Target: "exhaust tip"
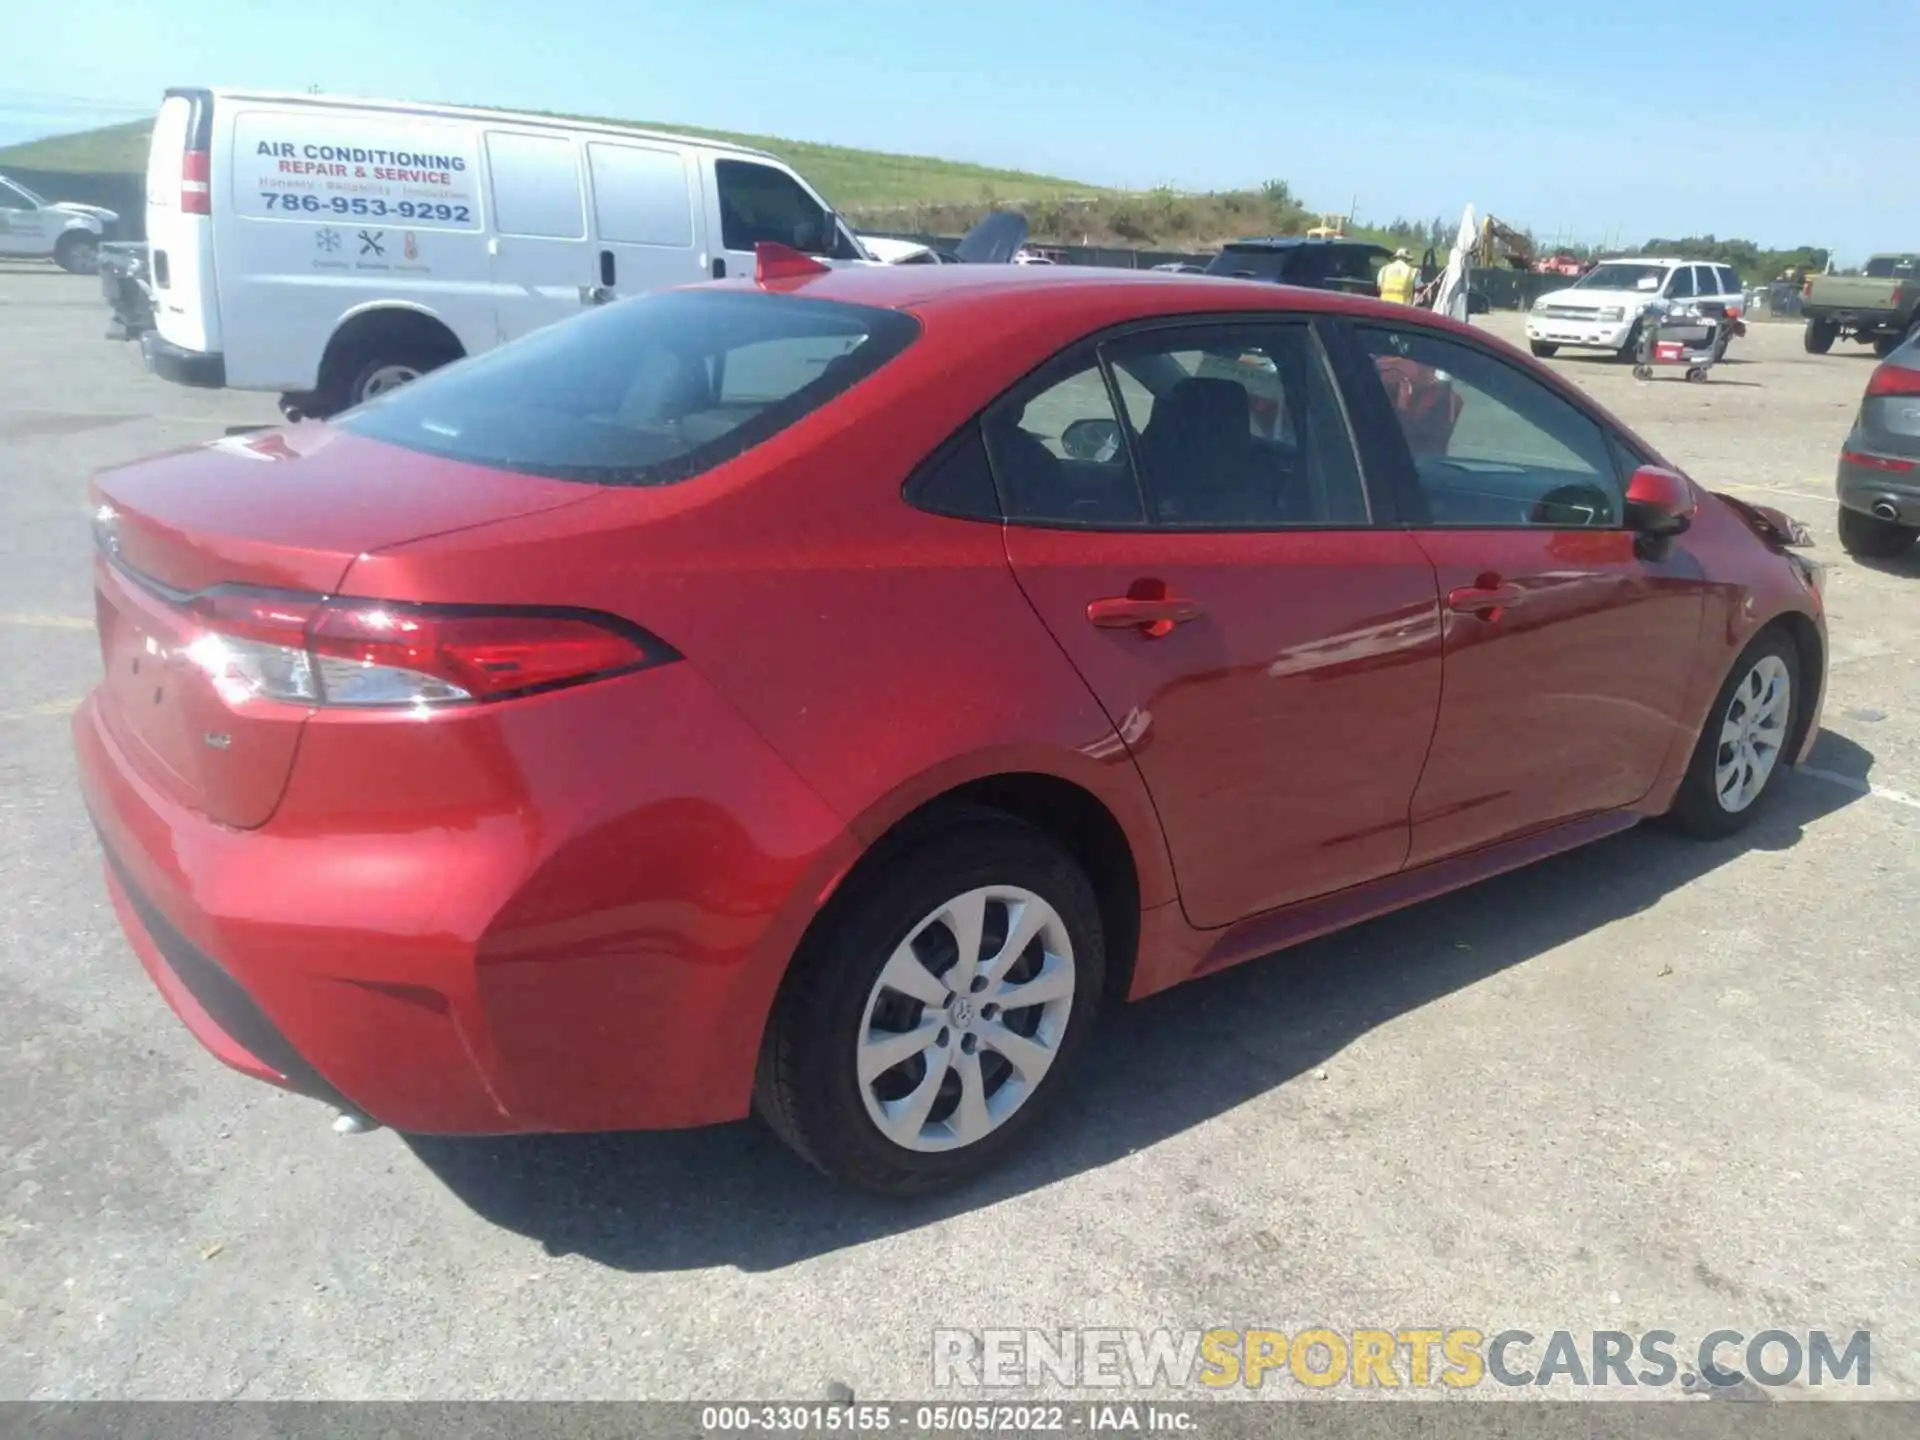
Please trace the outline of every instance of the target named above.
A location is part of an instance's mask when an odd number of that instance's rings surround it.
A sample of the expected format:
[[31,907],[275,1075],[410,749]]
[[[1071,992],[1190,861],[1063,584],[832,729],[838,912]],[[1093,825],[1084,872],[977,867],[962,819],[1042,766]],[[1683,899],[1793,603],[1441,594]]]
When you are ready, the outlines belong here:
[[1871,512],[1874,517],[1884,521],[1892,522],[1899,521],[1899,508],[1890,500],[1875,501],[1871,508]]
[[346,1136],[366,1134],[381,1128],[377,1121],[357,1112],[343,1110],[338,1112],[332,1124],[333,1133]]

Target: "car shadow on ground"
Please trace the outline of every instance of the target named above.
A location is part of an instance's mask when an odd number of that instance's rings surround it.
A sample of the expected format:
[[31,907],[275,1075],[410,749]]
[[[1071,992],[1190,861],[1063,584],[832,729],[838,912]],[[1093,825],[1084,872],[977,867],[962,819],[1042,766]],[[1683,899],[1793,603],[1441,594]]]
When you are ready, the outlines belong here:
[[1850,564],[1879,573],[1903,578],[1920,579],[1920,544],[1914,544],[1898,556],[1890,558],[1878,558],[1850,555],[1845,558]]
[[1827,779],[1791,776],[1743,835],[1707,844],[1649,826],[1109,1013],[1074,1091],[1047,1120],[1048,1140],[968,1189],[925,1200],[892,1203],[851,1192],[815,1174],[754,1121],[686,1132],[470,1140],[406,1136],[418,1158],[482,1218],[538,1240],[553,1254],[577,1254],[616,1269],[651,1272],[722,1266],[764,1271],[925,1225],[1093,1170],[1218,1116],[1321,1065],[1374,1028],[1658,902],[1663,896],[1750,850],[1788,850],[1808,825],[1862,798],[1873,756],[1829,731],[1813,753],[1812,766],[1860,784],[1858,791]]

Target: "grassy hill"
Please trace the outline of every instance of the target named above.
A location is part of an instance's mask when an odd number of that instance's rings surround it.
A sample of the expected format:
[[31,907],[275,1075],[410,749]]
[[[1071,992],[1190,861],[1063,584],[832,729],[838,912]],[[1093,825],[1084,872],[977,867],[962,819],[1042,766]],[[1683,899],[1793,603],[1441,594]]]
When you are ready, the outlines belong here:
[[[560,116],[603,123],[626,124],[728,141],[761,149],[785,161],[811,181],[838,206],[850,210],[869,205],[897,206],[994,198],[1030,202],[1108,193],[1101,187],[1051,176],[937,158],[894,154],[669,123]],[[152,121],[137,121],[0,149],[0,167],[103,173],[144,172]]]
[[[1014,169],[740,133],[674,123],[614,121],[729,141],[767,151],[806,176],[832,203],[863,229],[957,235],[992,208],[1017,208],[1027,214],[1035,241],[1192,249],[1208,248],[1235,234],[1300,232],[1315,221],[1281,183],[1254,190],[1190,196],[1167,190],[1132,192]],[[136,121],[0,149],[0,168],[127,174],[144,171],[151,121]]]

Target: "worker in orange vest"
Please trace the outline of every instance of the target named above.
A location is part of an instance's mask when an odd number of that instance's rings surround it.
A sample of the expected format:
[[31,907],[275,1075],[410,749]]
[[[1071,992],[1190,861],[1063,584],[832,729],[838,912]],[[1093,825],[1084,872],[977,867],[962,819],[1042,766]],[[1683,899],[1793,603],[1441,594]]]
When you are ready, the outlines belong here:
[[1378,274],[1377,281],[1380,298],[1390,303],[1412,304],[1418,281],[1418,272],[1411,263],[1409,250],[1403,247],[1396,251],[1393,258]]

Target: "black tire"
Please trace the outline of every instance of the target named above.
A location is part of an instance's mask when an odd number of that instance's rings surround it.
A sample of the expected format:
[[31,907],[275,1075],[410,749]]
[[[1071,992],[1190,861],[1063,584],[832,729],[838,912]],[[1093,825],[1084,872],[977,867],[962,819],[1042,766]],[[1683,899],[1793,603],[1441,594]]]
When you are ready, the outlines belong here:
[[[1728,837],[1747,826],[1777,790],[1777,778],[1791,761],[1786,746],[1795,732],[1803,698],[1798,651],[1788,635],[1774,628],[1759,634],[1737,658],[1713,702],[1668,819],[1678,830],[1703,839]],[[1772,656],[1784,663],[1790,687],[1788,712],[1781,732],[1778,753],[1756,796],[1741,808],[1731,809],[1722,801],[1716,785],[1716,771],[1721,758],[1723,728],[1735,715],[1735,702],[1748,703],[1748,697],[1738,694],[1762,661]]]
[[1639,363],[1639,351],[1646,322],[1644,318],[1636,321],[1616,354],[1618,359],[1625,362]]
[[377,332],[352,343],[344,353],[329,356],[323,367],[322,384],[315,390],[296,397],[302,415],[324,420],[368,401],[399,374],[410,372],[410,378],[421,376],[462,357],[457,344],[408,333],[384,335]]
[[[1068,1081],[1085,1049],[1100,1003],[1105,980],[1104,936],[1094,888],[1073,858],[1044,831],[1000,812],[970,807],[951,812],[902,843],[830,904],[803,944],[770,1019],[756,1081],[755,1108],[777,1134],[816,1168],[859,1189],[892,1197],[924,1194],[968,1181],[997,1163],[1029,1135]],[[910,1149],[885,1136],[869,1113],[854,1061],[870,997],[891,955],[923,919],[957,896],[991,884],[1017,886],[1043,898],[1061,919],[1071,945],[1074,979],[1071,1006],[1053,1060],[1028,1099],[981,1139],[958,1149],[930,1152]],[[923,1024],[927,1009],[922,1005],[903,1026]],[[982,951],[993,943],[989,924]]]
[[53,259],[62,269],[72,274],[97,274],[99,261],[98,240],[92,233],[75,231],[62,236],[56,244]]
[[1877,359],[1886,359],[1906,340],[1904,335],[1883,333],[1875,336],[1872,341],[1872,350]]
[[1550,342],[1530,341],[1529,346],[1531,352],[1534,357],[1542,359],[1550,359],[1558,353],[1559,345]]
[[1803,347],[1807,353],[1821,355],[1829,352],[1838,337],[1839,327],[1833,321],[1809,319],[1803,331]]
[[1905,553],[1920,536],[1920,529],[1880,518],[1843,506],[1839,510],[1838,527],[1840,543],[1847,553],[1858,558],[1893,559]]

